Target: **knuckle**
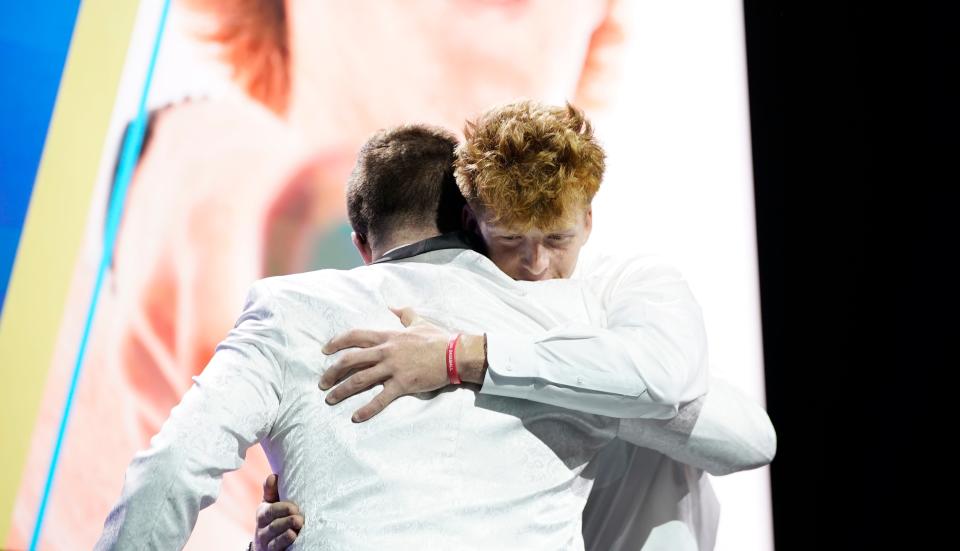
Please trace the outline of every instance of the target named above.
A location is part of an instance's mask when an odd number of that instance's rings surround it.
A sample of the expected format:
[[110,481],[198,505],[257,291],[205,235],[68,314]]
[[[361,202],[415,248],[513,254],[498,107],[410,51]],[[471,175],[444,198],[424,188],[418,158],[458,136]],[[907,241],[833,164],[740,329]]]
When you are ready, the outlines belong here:
[[335,362],[327,369],[322,378],[327,381],[332,383],[338,380],[340,372],[342,368],[341,360],[339,359]]
[[416,385],[419,381],[418,377],[414,374],[408,373],[404,373],[398,376],[401,389],[405,391],[411,389],[416,388]]

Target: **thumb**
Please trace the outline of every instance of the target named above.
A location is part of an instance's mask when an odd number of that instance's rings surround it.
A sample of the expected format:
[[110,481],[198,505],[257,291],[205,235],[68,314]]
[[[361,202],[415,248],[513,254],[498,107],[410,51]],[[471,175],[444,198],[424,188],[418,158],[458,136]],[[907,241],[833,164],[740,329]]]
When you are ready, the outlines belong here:
[[401,319],[400,320],[405,328],[422,321],[422,319],[411,307],[399,308],[395,308],[391,307],[390,310]]
[[271,474],[266,479],[263,486],[263,501],[269,503],[275,503],[280,500],[278,488],[278,474]]

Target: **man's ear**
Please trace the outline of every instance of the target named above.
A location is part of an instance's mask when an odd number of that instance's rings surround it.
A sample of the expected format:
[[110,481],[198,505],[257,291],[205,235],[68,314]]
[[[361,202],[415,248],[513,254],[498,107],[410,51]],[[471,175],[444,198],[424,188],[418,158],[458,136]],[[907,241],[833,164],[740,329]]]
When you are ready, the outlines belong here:
[[373,262],[372,251],[368,241],[366,237],[356,232],[351,232],[351,239],[354,245],[357,249],[365,265],[369,265]]

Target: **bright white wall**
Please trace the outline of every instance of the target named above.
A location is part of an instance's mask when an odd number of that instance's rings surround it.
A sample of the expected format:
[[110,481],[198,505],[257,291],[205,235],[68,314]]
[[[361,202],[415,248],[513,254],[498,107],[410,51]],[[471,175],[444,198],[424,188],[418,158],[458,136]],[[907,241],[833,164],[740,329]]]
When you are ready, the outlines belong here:
[[[764,401],[763,369],[745,50],[742,7],[738,0],[636,0],[630,3],[632,26],[628,37],[622,86],[609,112],[596,118],[598,132],[609,155],[608,175],[594,203],[594,246],[659,253],[673,260],[687,277],[704,310],[709,340],[712,373],[734,384],[763,405]],[[758,470],[712,479],[723,509],[716,551],[763,551],[773,549],[768,467]]]

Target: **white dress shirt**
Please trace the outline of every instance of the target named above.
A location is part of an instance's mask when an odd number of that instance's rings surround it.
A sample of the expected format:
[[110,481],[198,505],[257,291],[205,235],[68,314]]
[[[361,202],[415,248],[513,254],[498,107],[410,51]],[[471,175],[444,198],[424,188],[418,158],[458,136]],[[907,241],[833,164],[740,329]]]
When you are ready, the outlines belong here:
[[[585,324],[582,318],[573,316],[560,325],[540,334],[526,335],[510,331],[488,331],[488,370],[481,392],[538,401],[587,412],[623,418],[670,418],[676,415],[678,407],[706,393],[708,377],[707,343],[701,309],[678,271],[653,257],[584,254],[573,276],[582,282],[582,290],[599,300],[603,313],[594,317],[593,323]],[[544,301],[553,301],[546,307],[555,309],[571,299],[558,304],[554,298],[562,294],[550,290],[547,282],[516,282],[530,293],[545,292]]]
[[[726,427],[739,421],[737,416],[724,416],[720,405],[734,396],[749,403],[748,398],[719,380],[711,381],[711,403],[689,446],[684,447],[698,417],[700,404],[693,402],[706,391],[707,368],[706,338],[700,309],[681,273],[656,257],[639,255],[625,257],[584,250],[573,275],[599,297],[606,312],[604,330],[587,328],[578,335],[574,321],[540,335],[489,334],[489,368],[482,392],[525,398],[577,410],[599,413],[619,418],[672,416],[678,408],[685,413],[670,424],[676,439],[670,456],[619,441],[612,443],[592,461],[592,468],[603,480],[592,488],[583,517],[584,540],[588,551],[713,550],[719,524],[720,506],[705,470],[691,465],[710,453],[692,448],[702,442],[724,446],[724,438],[738,439],[738,431]],[[738,470],[735,466],[714,465],[707,471],[719,475]],[[674,459],[687,452],[688,462]],[[775,433],[769,445],[775,450]]]
[[[487,259],[472,251],[452,249],[429,252],[404,261],[358,268],[348,272],[328,270],[262,280],[253,287],[241,318],[145,452],[138,453],[128,470],[121,499],[108,518],[98,549],[178,548],[185,544],[200,509],[216,499],[222,473],[238,468],[248,447],[260,442],[280,476],[282,498],[299,503],[306,519],[295,548],[311,549],[583,549],[580,518],[593,479],[583,475],[590,459],[616,438],[673,454],[678,433],[668,421],[624,420],[485,393],[467,385],[398,399],[378,416],[360,425],[350,422],[351,413],[381,390],[379,386],[329,407],[317,386],[321,373],[335,359],[319,352],[330,337],[355,327],[398,329],[399,322],[386,306],[407,305],[447,328],[468,332],[494,331],[532,337],[577,320],[583,331],[602,324],[603,308],[578,281],[525,285],[510,280]],[[699,457],[677,457],[701,468],[752,468],[772,459],[770,421],[747,406],[739,409],[742,448],[735,449],[687,431],[682,453],[706,453]],[[590,391],[622,403],[623,392],[605,387]],[[628,392],[627,399],[650,394],[648,387]],[[700,405],[707,412],[711,397]]]
[[[586,475],[595,474],[595,481],[583,515],[583,533],[587,550],[595,551],[708,551],[714,549],[721,507],[707,474],[724,475],[751,467],[743,462],[723,463],[733,456],[764,456],[770,462],[776,452],[776,435],[764,411],[743,393],[720,379],[712,378],[707,395],[681,407],[677,419],[632,425],[640,431],[656,427],[656,433],[647,438],[638,434],[633,440],[619,439],[607,445],[591,462]],[[631,442],[642,441],[641,448]]]

